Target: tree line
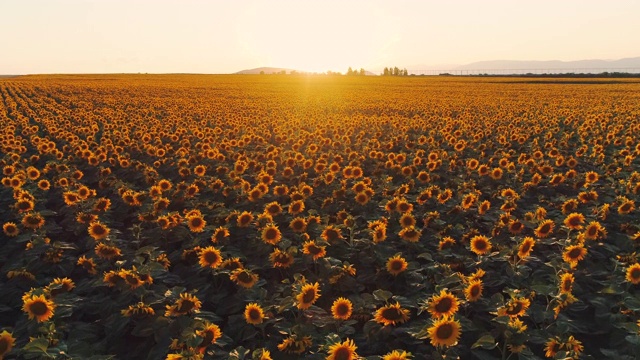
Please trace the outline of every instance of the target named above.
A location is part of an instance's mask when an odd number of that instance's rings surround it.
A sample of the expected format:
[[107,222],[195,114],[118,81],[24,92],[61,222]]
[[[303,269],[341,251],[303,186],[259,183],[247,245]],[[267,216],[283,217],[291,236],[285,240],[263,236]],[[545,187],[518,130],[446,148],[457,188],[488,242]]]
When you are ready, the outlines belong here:
[[383,71],[383,76],[409,76],[407,68],[401,69],[400,70],[397,66],[392,68],[390,67],[385,67]]

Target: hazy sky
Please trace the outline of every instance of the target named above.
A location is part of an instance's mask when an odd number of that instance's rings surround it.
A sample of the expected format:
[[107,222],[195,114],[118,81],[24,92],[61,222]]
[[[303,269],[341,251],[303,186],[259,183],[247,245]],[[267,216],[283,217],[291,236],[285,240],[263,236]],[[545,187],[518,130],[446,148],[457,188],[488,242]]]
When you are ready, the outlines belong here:
[[225,73],[263,66],[283,67],[311,71],[345,71],[349,66],[377,70],[385,66],[416,67],[432,65],[446,69],[448,65],[487,60],[550,60],[615,59],[640,56],[640,0],[540,0],[366,1],[283,1],[109,0],[0,0],[0,74],[141,72],[158,73],[174,72]]

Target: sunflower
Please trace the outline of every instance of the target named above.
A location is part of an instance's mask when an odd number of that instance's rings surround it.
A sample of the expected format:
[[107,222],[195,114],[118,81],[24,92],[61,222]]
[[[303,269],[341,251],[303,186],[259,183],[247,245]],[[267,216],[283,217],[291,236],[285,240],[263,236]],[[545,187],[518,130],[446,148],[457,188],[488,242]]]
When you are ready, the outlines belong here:
[[575,199],[569,199],[564,202],[561,207],[561,210],[563,214],[567,214],[577,209],[578,205],[579,205],[577,200]]
[[597,221],[591,221],[586,227],[584,233],[583,233],[585,238],[591,240],[596,240],[601,237],[606,235],[606,229]]
[[10,353],[15,343],[15,339],[12,335],[12,334],[5,330],[3,330],[0,334],[0,359],[3,359],[6,354]]
[[503,307],[498,310],[498,316],[504,316],[517,317],[525,315],[525,314],[528,309],[530,305],[530,300],[526,298],[520,297],[515,297],[510,299],[508,303]]
[[503,170],[500,168],[493,168],[489,174],[491,178],[495,180],[499,180],[502,178],[503,174]]
[[458,310],[458,300],[454,295],[450,293],[445,290],[441,290],[440,294],[433,296],[428,302],[428,307],[427,309],[432,316],[436,318],[453,316]]
[[200,346],[207,346],[213,344],[222,336],[222,332],[218,325],[205,322],[204,325],[204,329],[200,330],[196,330],[196,335],[203,338],[202,343],[201,341]]
[[627,281],[632,283],[632,284],[636,285],[640,284],[640,264],[636,263],[627,268],[626,273],[626,279]]
[[262,323],[265,317],[264,312],[260,305],[256,303],[250,303],[245,307],[244,316],[245,320],[248,324],[257,325]]
[[344,238],[343,237],[340,229],[333,226],[334,225],[329,225],[322,231],[321,236],[326,242],[330,243],[334,243],[339,240]]
[[483,255],[488,253],[492,250],[492,245],[490,241],[486,236],[480,235],[475,235],[470,241],[471,251],[478,255]]
[[573,335],[571,335],[563,345],[563,348],[571,352],[573,352],[576,358],[583,352],[584,348],[580,340],[575,339]]
[[263,348],[259,354],[258,353],[259,358],[256,359],[258,360],[272,360],[270,351]]
[[125,317],[140,316],[138,317],[150,316],[155,315],[155,310],[151,307],[143,302],[139,302],[135,305],[129,305],[127,309],[121,310],[121,314]]
[[22,199],[18,201],[17,201],[15,205],[15,208],[20,212],[18,213],[28,212],[34,209],[34,203],[32,200],[28,199]]
[[511,234],[515,234],[516,235],[521,233],[524,229],[524,224],[521,222],[517,220],[514,220],[509,222],[508,229]]
[[195,296],[187,293],[181,293],[179,299],[177,299],[174,305],[166,305],[166,309],[165,316],[177,316],[189,314],[193,313],[198,312],[202,305],[201,301]]
[[222,257],[220,251],[212,246],[203,248],[199,250],[199,263],[201,267],[206,268],[206,267],[211,268],[217,268],[222,262]]
[[585,204],[594,201],[598,199],[598,193],[595,191],[590,191],[588,192],[580,192],[578,195],[578,199],[579,199],[581,203]]
[[389,258],[386,263],[386,268],[388,272],[394,276],[396,276],[401,273],[405,271],[407,268],[408,264],[404,258],[399,255],[395,255],[395,256]]
[[113,287],[123,283],[124,279],[120,276],[121,274],[120,272],[115,270],[110,270],[112,271],[105,272],[103,278],[103,282],[109,286],[109,287]]
[[477,171],[480,176],[484,176],[488,175],[490,171],[488,166],[484,164],[482,164],[477,167]]
[[427,329],[431,344],[436,347],[449,346],[453,346],[457,343],[461,333],[460,329],[461,327],[460,323],[456,320],[446,317],[442,317],[434,322],[432,326]]
[[403,228],[398,234],[401,238],[405,240],[413,243],[418,242],[422,234],[421,231],[412,226],[407,228]]
[[317,301],[320,296],[319,283],[315,282],[314,284],[305,284],[300,291],[296,296],[296,299],[298,303],[297,306],[298,308],[303,310],[308,309],[311,305]]
[[54,314],[55,305],[52,301],[47,299],[44,295],[24,295],[23,298],[23,305],[22,310],[27,313],[30,320],[35,318],[39,322],[48,321]]
[[441,204],[445,204],[447,201],[451,199],[452,195],[452,191],[449,189],[445,189],[445,190],[439,193],[437,197],[437,201]]
[[325,360],[354,360],[360,357],[355,353],[357,347],[352,340],[347,338],[344,342],[338,342],[332,345],[328,349],[328,355]]
[[293,215],[297,215],[303,212],[305,208],[304,201],[302,200],[296,200],[292,202],[291,203],[288,208],[288,212]]
[[413,205],[405,200],[406,199],[399,199],[397,202],[396,207],[397,211],[401,213],[407,213],[412,212],[413,208]]
[[102,223],[98,221],[94,221],[89,224],[88,231],[89,234],[94,240],[99,241],[104,239],[109,235],[110,231],[110,230],[107,226]]
[[44,225],[45,224],[45,220],[40,213],[35,213],[31,212],[33,213],[28,213],[24,215],[21,221],[21,224],[25,227],[29,229],[38,229]]
[[258,275],[254,273],[250,270],[242,268],[237,268],[232,271],[230,275],[230,279],[239,285],[245,288],[249,288],[253,287],[258,280]]
[[523,260],[529,257],[531,253],[536,242],[535,241],[532,237],[525,237],[520,244],[518,250],[518,257]]
[[634,210],[635,210],[635,205],[634,201],[630,200],[627,200],[623,202],[622,203],[617,209],[619,214],[628,214]]
[[409,318],[410,311],[402,308],[399,302],[395,302],[397,303],[384,306],[375,311],[374,317],[375,321],[384,325],[384,326],[400,324],[406,322]]
[[584,219],[585,219],[584,215],[580,213],[572,213],[567,216],[563,222],[566,227],[572,230],[579,230],[583,228],[582,224],[584,223]]
[[311,241],[306,241],[303,245],[303,253],[307,255],[311,255],[314,261],[325,256],[326,254],[326,246],[322,246],[317,244],[314,240],[309,240]]
[[201,215],[195,215],[187,217],[187,224],[190,230],[190,231],[198,233],[203,232],[205,227],[207,223]]
[[47,287],[53,297],[54,296],[63,292],[69,292],[75,287],[75,283],[70,279],[65,277],[63,278],[55,278]]
[[491,205],[490,201],[486,200],[482,201],[478,207],[478,213],[481,215],[485,214],[489,209],[490,209]]
[[261,236],[262,240],[266,243],[268,244],[275,245],[279,242],[281,241],[282,237],[281,233],[279,229],[275,224],[271,223],[270,223],[262,229]]
[[545,238],[549,236],[553,231],[555,225],[553,221],[551,220],[543,220],[539,225],[534,231],[535,235],[539,238]]
[[214,230],[213,236],[212,234],[211,238],[211,242],[215,243],[222,241],[225,238],[229,237],[230,233],[228,229],[224,227],[219,227]]
[[117,258],[121,256],[121,249],[115,246],[105,245],[107,244],[102,243],[98,243],[95,248],[94,250],[96,255],[101,258],[108,260],[111,260]]
[[16,224],[12,222],[8,222],[4,224],[3,225],[3,231],[6,235],[10,237],[14,237],[18,235],[20,231],[19,230]]
[[287,353],[294,353],[299,355],[306,351],[308,347],[312,345],[311,337],[306,336],[299,340],[296,335],[285,338],[280,344],[276,345],[279,350]]
[[571,293],[573,284],[575,280],[574,275],[570,273],[564,273],[560,276],[560,280],[559,289],[560,293]]
[[411,354],[404,351],[401,352],[397,350],[393,350],[392,352],[388,353],[382,357],[382,360],[409,360],[412,355]]
[[452,247],[456,244],[456,240],[451,237],[448,236],[443,238],[439,241],[438,248],[439,252],[440,251],[451,248]]
[[416,225],[416,221],[414,217],[411,213],[404,213],[400,218],[399,222],[402,228],[407,228],[412,227]]
[[295,232],[298,233],[302,233],[306,231],[307,226],[307,222],[304,218],[300,217],[296,217],[289,223],[289,227]]
[[331,308],[331,312],[334,319],[341,320],[346,320],[350,318],[352,313],[353,307],[352,302],[346,298],[340,297],[334,301]]
[[545,352],[545,357],[550,358],[554,358],[556,354],[560,351],[562,347],[562,343],[557,339],[553,338],[548,340],[545,344],[544,350]]
[[109,209],[111,205],[111,201],[107,198],[100,198],[98,199],[97,199],[94,205],[94,210],[100,212],[104,212],[108,210]]
[[466,210],[470,209],[477,201],[477,195],[473,193],[469,193],[464,196],[461,203],[461,207]]
[[132,290],[137,288],[143,285],[144,283],[138,275],[138,274],[133,271],[129,270],[119,270],[118,274]]
[[98,216],[94,214],[89,213],[79,212],[75,220],[79,223],[85,224],[89,224],[92,222],[98,221]]
[[69,191],[67,191],[63,193],[63,199],[66,205],[71,206],[75,205],[76,204],[80,201],[80,198],[77,193]]
[[247,211],[243,211],[243,212],[239,214],[236,220],[237,226],[240,227],[247,227],[251,224],[254,219],[254,218],[253,214]]
[[94,275],[97,273],[96,266],[92,258],[86,258],[85,256],[81,256],[77,261],[77,265],[81,266],[91,274]]
[[585,181],[589,184],[594,183],[598,181],[599,177],[598,173],[593,171],[590,171],[585,174]]
[[45,179],[41,179],[43,180],[38,181],[37,185],[40,190],[46,191],[50,189],[51,185],[49,181]]
[[372,239],[374,243],[379,243],[385,240],[387,236],[386,235],[386,225],[382,223],[378,225],[373,228],[371,233],[372,235]]
[[576,266],[579,261],[583,260],[587,253],[587,249],[581,244],[577,245],[573,245],[566,247],[564,251],[562,256],[564,261],[570,264],[572,268]]
[[276,247],[270,255],[270,260],[272,263],[274,268],[279,267],[284,268],[289,268],[294,261],[294,257],[289,253],[281,250]]
[[464,291],[465,297],[469,302],[474,302],[478,300],[482,295],[483,287],[483,283],[481,279],[476,279],[469,281],[469,282]]

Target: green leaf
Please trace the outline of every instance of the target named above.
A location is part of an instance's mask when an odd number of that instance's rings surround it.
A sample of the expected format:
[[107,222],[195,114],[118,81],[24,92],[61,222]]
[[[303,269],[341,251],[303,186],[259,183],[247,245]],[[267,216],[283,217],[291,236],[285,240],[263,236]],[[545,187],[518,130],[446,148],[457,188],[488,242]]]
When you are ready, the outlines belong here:
[[28,343],[23,347],[23,351],[30,353],[46,354],[49,345],[49,341],[47,339],[43,338],[37,338]]
[[394,295],[390,292],[385,290],[379,289],[377,290],[376,290],[372,293],[375,299],[379,301],[385,301],[385,302],[393,296]]
[[473,349],[480,347],[485,349],[490,350],[494,349],[497,345],[497,342],[496,342],[494,337],[488,334],[484,335],[477,340],[471,347]]

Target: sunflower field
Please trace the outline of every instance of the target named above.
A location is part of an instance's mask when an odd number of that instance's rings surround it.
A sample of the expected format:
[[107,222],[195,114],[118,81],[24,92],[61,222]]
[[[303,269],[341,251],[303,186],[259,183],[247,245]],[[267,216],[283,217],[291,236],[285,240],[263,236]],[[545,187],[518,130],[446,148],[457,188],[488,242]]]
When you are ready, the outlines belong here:
[[566,79],[253,75],[46,75],[0,79],[0,223],[0,359],[451,359],[640,359],[640,211],[640,80]]

